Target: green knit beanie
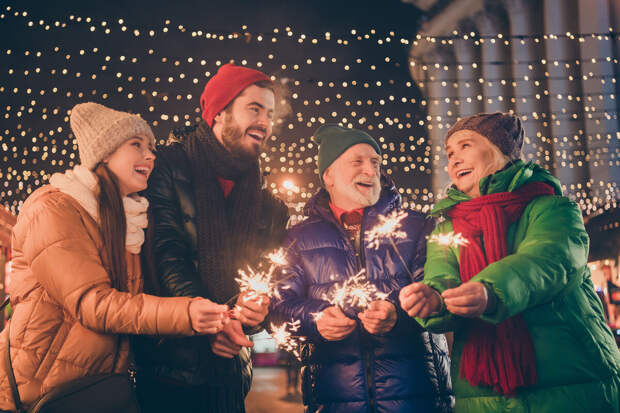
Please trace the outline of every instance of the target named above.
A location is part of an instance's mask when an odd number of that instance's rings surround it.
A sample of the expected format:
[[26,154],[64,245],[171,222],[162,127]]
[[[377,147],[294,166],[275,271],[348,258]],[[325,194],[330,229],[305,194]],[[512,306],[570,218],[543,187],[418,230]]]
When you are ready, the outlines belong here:
[[343,153],[350,147],[357,144],[364,143],[372,146],[379,155],[381,155],[381,151],[376,141],[368,134],[360,130],[342,127],[336,124],[325,124],[317,129],[314,133],[314,140],[319,146],[318,161],[319,176],[322,184],[323,180],[322,176],[325,170]]

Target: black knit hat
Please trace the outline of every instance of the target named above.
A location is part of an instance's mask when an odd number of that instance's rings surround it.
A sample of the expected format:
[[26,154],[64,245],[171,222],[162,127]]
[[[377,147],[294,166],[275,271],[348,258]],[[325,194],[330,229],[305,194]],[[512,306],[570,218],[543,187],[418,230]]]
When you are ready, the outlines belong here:
[[517,116],[507,113],[495,112],[497,113],[485,113],[469,116],[458,121],[450,128],[446,135],[445,141],[447,142],[451,135],[460,130],[470,130],[478,133],[486,138],[497,147],[512,160],[521,158],[521,151],[524,139],[524,131],[520,120]]

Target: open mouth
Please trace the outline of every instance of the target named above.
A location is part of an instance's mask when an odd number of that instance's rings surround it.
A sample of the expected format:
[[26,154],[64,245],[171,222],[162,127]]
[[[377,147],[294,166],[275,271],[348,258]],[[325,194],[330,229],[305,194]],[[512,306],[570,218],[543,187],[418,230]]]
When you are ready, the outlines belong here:
[[262,143],[265,138],[265,132],[260,130],[251,130],[247,132],[247,135],[254,139],[255,140],[260,143]]
[[467,169],[459,171],[458,171],[456,175],[459,178],[466,176],[472,173],[473,170],[471,169]]
[[135,167],[134,170],[137,173],[142,176],[146,178],[148,178],[148,177],[150,170],[148,167]]
[[369,189],[373,187],[373,185],[372,183],[358,182],[354,184],[356,185],[356,187],[363,189]]

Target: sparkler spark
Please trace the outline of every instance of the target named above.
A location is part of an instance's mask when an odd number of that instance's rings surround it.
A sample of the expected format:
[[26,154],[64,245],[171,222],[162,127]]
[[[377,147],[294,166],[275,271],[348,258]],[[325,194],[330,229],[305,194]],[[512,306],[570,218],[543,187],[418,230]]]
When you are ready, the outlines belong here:
[[448,247],[465,246],[469,244],[469,241],[460,233],[449,232],[447,233],[434,234],[428,237],[428,242],[436,243],[441,246]]
[[407,233],[401,230],[401,221],[407,216],[407,212],[404,210],[396,210],[387,215],[378,216],[379,222],[376,226],[365,232],[365,236],[369,242],[368,246],[371,248],[378,249],[382,239],[384,238],[395,239],[403,239],[407,237]]
[[285,258],[285,251],[282,247],[268,254],[267,257],[273,264],[281,266],[285,265],[287,262]]
[[290,352],[300,360],[299,348],[298,350],[300,344],[305,341],[305,337],[299,337],[292,334],[299,330],[301,324],[300,320],[289,322],[287,322],[279,326],[277,326],[271,323],[271,336],[279,347],[286,351]]
[[[322,296],[323,299],[338,307],[343,308],[347,305],[360,310],[367,308],[372,301],[386,299],[388,294],[382,293],[371,283],[365,278],[365,269],[355,275],[345,280],[342,284],[338,283]],[[316,321],[321,316],[316,316],[315,319]]]
[[239,278],[235,278],[239,286],[240,293],[243,294],[243,301],[246,302],[251,300],[258,299],[258,304],[261,305],[264,296],[272,298],[280,298],[279,290],[276,285],[283,280],[277,281],[273,279],[274,272],[278,267],[286,264],[285,256],[286,252],[282,247],[270,253],[265,257],[272,263],[267,270],[256,270],[249,266],[247,267],[247,271],[242,270],[238,270]]

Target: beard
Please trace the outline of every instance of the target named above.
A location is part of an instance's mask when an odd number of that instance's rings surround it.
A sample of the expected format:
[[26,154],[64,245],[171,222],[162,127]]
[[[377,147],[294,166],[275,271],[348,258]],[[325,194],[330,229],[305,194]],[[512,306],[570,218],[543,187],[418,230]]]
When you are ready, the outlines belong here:
[[362,207],[366,207],[374,205],[378,202],[380,195],[380,189],[381,189],[379,176],[375,176],[372,180],[372,185],[367,192],[361,192],[358,188],[355,182],[368,182],[368,177],[364,175],[358,175],[349,183],[345,183],[338,179],[334,182],[334,186],[333,190],[338,192],[341,197],[345,197],[351,201],[354,202]]
[[222,141],[227,150],[236,158],[249,162],[257,161],[263,146],[263,144],[256,145],[251,143],[244,144],[245,134],[251,129],[255,129],[264,130],[264,128],[257,126],[251,126],[243,132],[239,126],[231,115],[227,115],[222,129]]

